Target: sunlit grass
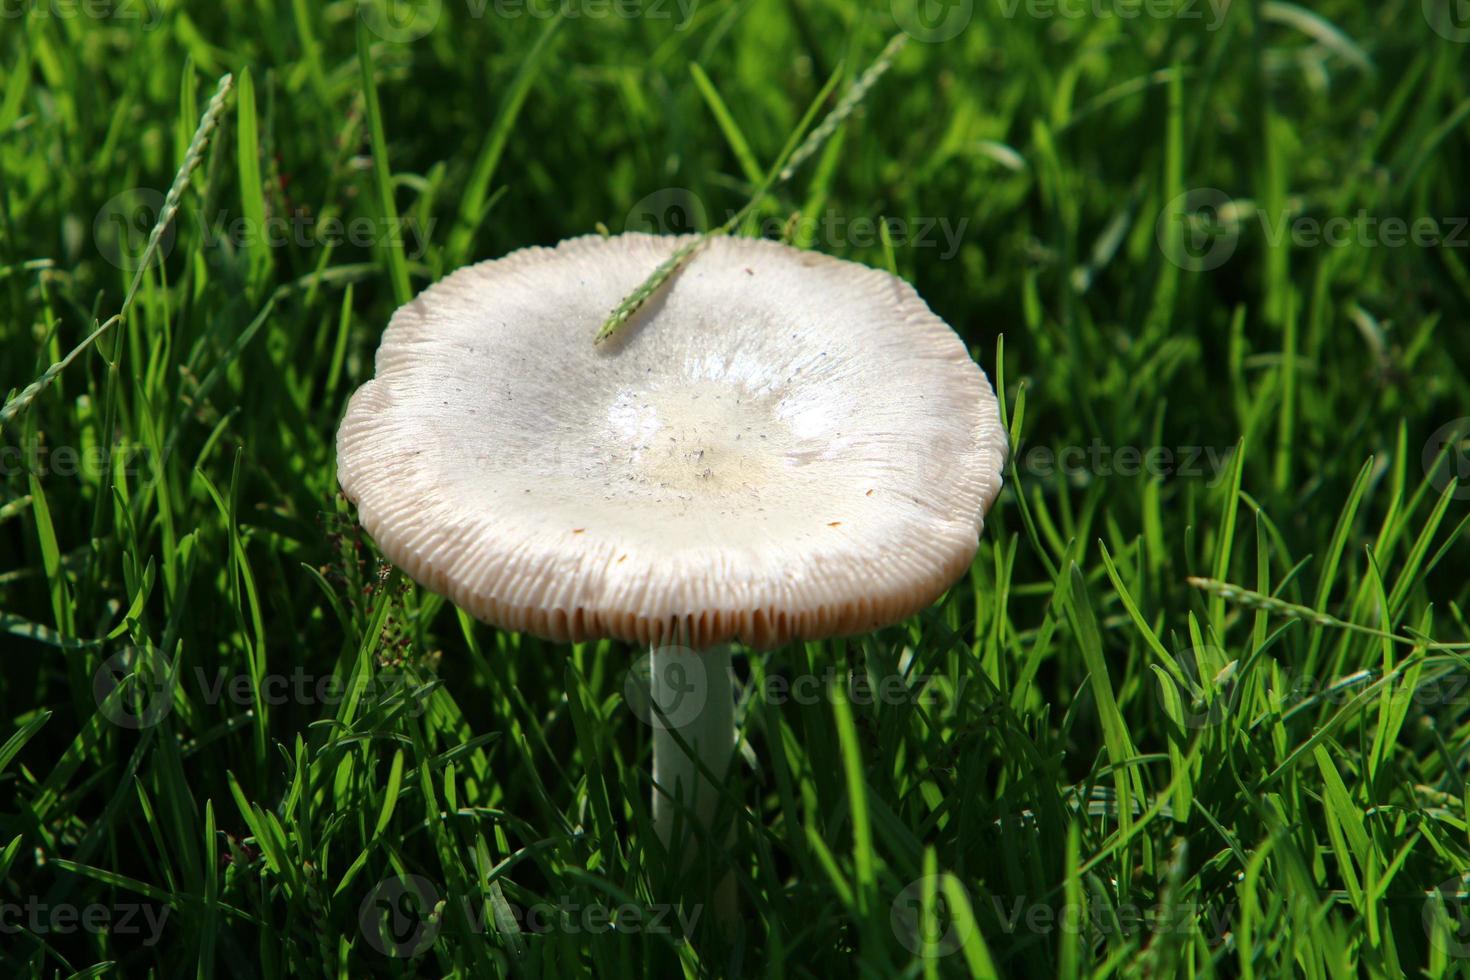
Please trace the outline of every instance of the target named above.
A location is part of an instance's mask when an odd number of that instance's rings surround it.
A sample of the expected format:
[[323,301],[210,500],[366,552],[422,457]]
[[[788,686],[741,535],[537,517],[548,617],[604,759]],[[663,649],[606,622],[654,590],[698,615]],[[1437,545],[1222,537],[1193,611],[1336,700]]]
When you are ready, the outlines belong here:
[[[964,30],[933,44],[906,2],[667,3],[547,20],[522,5],[432,2],[406,21],[371,5],[265,0],[249,5],[123,5],[108,18],[42,5],[0,27],[0,707],[0,966],[15,976],[715,975],[824,976],[1455,976],[1470,973],[1470,660],[1470,474],[1463,440],[1470,431],[1469,36],[1415,3],[1195,4],[1202,17],[1117,14],[1132,5],[977,4]],[[486,628],[382,565],[336,489],[334,429],[397,303],[460,264],[601,229],[682,232],[719,226],[732,225],[898,272],[963,336],[1004,397],[1014,456],[970,574],[923,616],[872,635],[739,657],[741,749],[707,863],[682,874],[653,836],[647,800],[651,731],[624,697],[639,651],[609,643],[562,647]],[[772,177],[903,25],[915,33],[861,105],[788,180]],[[726,942],[700,896],[728,870],[740,880],[741,930]]]

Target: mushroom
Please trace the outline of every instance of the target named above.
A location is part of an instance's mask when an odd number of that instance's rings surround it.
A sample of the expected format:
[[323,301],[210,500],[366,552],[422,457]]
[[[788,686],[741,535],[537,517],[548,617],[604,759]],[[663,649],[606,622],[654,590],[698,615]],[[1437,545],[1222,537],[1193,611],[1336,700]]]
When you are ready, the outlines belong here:
[[[708,828],[718,795],[699,770],[724,777],[735,742],[729,641],[757,649],[880,628],[924,610],[970,567],[986,511],[999,492],[1007,445],[993,389],[958,337],[903,280],[886,272],[762,239],[714,237],[605,345],[590,343],[605,315],[689,238],[628,234],[577,238],[459,269],[395,312],[376,355],[376,376],[355,392],[337,435],[339,482],[383,553],[415,580],[487,623],[565,643],[611,638],[650,648],[656,705],[653,810],[658,835],[668,847],[679,811]],[[693,711],[670,711],[669,688],[697,676],[703,703]]]

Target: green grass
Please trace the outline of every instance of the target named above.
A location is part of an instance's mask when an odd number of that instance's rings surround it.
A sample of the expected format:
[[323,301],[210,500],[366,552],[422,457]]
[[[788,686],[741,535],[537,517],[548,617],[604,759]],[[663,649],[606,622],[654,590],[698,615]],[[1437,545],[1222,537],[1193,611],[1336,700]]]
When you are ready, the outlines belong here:
[[[423,3],[429,22],[358,16],[355,3],[260,0],[247,4],[122,3],[113,18],[45,4],[0,29],[0,651],[0,967],[7,976],[1063,976],[1470,976],[1470,623],[1470,484],[1453,423],[1470,415],[1469,34],[1416,0],[1235,3],[1219,15],[1117,17],[1132,6],[977,1],[967,27],[945,43],[909,42],[857,112],[742,225],[900,273],[964,336],[1003,394],[1016,452],[971,573],[921,617],[872,635],[740,657],[742,752],[727,787],[732,841],[681,876],[652,836],[647,801],[651,731],[623,699],[637,651],[613,643],[560,647],[479,625],[382,566],[337,491],[332,436],[395,305],[460,264],[634,220],[726,222],[896,32],[891,5],[812,0],[639,4],[646,16],[531,17],[520,4]],[[738,877],[743,926],[727,943],[699,895],[727,870]],[[396,958],[361,911],[380,901],[405,913]],[[1435,219],[1444,242],[1396,241],[1384,219]],[[195,160],[189,150],[225,74],[233,83]],[[142,260],[177,173],[178,216]],[[1281,223],[1352,219],[1326,242]],[[415,890],[444,904],[419,921]]]

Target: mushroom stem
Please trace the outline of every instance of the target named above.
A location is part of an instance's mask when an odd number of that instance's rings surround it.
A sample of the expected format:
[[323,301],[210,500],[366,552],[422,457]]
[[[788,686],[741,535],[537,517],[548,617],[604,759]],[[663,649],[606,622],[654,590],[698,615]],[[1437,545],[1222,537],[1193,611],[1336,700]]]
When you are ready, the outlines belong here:
[[[679,646],[653,648],[650,653],[651,701],[663,715],[654,715],[652,809],[656,833],[669,854],[682,853],[681,869],[688,869],[697,856],[697,840],[711,831],[721,794],[701,770],[701,766],[722,781],[729,767],[735,743],[731,654],[728,643],[710,649],[695,652]],[[712,888],[713,919],[724,936],[732,936],[737,915],[734,874],[728,874]],[[674,733],[691,749],[689,753],[675,740]]]
[[[733,689],[730,647],[723,644],[709,650],[693,652],[681,647],[654,647],[650,654],[652,701],[662,713],[653,726],[653,781],[652,808],[657,835],[667,848],[682,843],[673,840],[677,814],[682,810],[706,829],[712,824],[719,797],[718,789],[700,772],[700,764],[721,779],[728,768],[734,745]],[[675,732],[693,752],[687,754],[674,738]]]

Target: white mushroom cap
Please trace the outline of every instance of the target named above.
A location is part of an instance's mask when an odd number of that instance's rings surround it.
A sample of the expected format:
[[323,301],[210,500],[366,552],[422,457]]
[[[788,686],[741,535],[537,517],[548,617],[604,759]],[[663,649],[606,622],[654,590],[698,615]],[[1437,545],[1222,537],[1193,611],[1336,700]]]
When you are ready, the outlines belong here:
[[595,348],[591,342],[605,316],[687,238],[627,234],[579,238],[459,269],[395,312],[377,353],[375,378],[355,392],[337,436],[339,481],[383,553],[416,580],[484,621],[563,642],[611,637],[647,645],[676,641],[700,648],[735,638],[756,647],[865,631],[893,623],[926,607],[970,567],[986,511],[999,492],[1007,444],[992,387],[959,338],[904,281],[885,272],[757,238],[713,238],[610,342]]

